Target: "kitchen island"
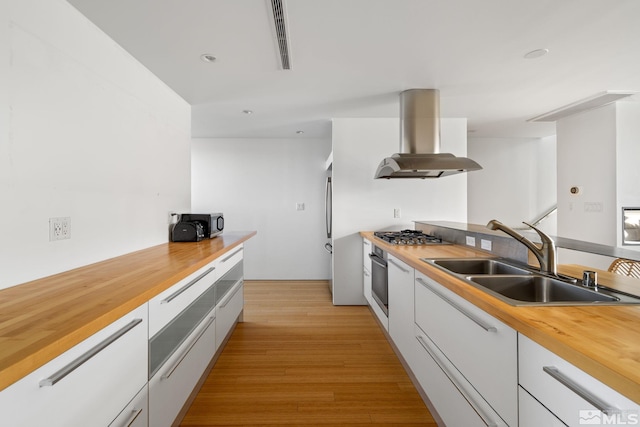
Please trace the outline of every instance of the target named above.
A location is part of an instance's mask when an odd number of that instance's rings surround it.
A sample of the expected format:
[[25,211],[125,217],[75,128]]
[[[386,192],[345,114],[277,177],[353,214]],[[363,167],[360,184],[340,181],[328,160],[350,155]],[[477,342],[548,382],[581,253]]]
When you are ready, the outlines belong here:
[[0,291],[0,392],[14,383],[133,310],[139,307],[177,283],[250,239],[256,232],[225,232],[222,236],[197,242],[181,243],[166,243],[9,288]]
[[[571,363],[636,403],[640,403],[640,327],[640,305],[617,306],[511,306],[455,277],[425,263],[421,258],[444,258],[487,257],[496,256],[486,252],[459,245],[400,246],[389,244],[375,237],[372,232],[360,232],[361,236],[413,268],[427,276],[466,300],[547,349]],[[599,283],[614,288],[640,295],[640,287],[636,280],[603,271],[598,271]],[[587,267],[574,265],[559,265],[559,273],[579,278]]]

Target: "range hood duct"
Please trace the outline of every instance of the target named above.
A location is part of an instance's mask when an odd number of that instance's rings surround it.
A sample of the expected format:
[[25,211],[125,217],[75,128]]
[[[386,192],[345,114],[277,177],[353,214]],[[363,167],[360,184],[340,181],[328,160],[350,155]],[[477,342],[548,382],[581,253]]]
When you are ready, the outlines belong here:
[[440,153],[440,124],[439,91],[435,89],[413,89],[400,92],[400,152],[382,160],[376,171],[375,178],[438,178],[464,172],[483,169],[480,165],[471,159],[455,156],[449,153]]

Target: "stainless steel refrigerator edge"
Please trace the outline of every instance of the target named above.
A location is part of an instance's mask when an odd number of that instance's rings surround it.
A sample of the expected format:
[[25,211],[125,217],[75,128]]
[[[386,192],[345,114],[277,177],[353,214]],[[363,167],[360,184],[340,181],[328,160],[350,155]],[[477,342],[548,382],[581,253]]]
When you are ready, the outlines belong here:
[[329,280],[329,290],[333,295],[333,257],[332,234],[332,162],[332,153],[327,160],[327,173],[325,189],[325,227],[327,239],[329,240],[324,246],[325,250],[331,255],[331,277]]

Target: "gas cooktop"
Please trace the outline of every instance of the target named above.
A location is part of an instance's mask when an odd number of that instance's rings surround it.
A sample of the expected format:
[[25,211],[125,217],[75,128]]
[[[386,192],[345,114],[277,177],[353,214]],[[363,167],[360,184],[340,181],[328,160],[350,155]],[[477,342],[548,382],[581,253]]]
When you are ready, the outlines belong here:
[[448,244],[448,242],[443,242],[441,239],[418,230],[408,230],[396,231],[384,231],[374,232],[374,236],[388,243],[396,245],[425,245],[444,244]]

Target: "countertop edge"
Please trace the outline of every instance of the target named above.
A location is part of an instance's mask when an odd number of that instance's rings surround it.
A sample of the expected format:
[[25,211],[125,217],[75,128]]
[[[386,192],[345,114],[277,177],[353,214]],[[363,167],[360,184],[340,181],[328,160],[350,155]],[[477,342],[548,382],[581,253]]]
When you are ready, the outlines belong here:
[[[92,335],[151,299],[184,278],[256,235],[256,231],[225,232],[221,240],[222,246],[210,242],[216,239],[193,243],[176,243],[168,242],[65,272],[1,290],[0,294],[5,293],[11,295],[28,292],[33,288],[43,288],[51,278],[70,277],[74,275],[85,275],[100,268],[111,268],[119,263],[127,263],[129,259],[144,258],[146,254],[161,256],[171,258],[173,244],[184,254],[184,248],[193,248],[194,255],[188,258],[187,267],[172,269],[160,280],[141,288],[139,292],[128,290],[129,295],[97,304],[105,307],[89,319],[61,331],[54,333],[41,343],[30,345],[28,349],[23,349],[10,354],[5,354],[0,357],[0,392]],[[119,284],[116,278],[111,285],[117,288]],[[3,340],[12,340],[5,335],[0,335]],[[206,243],[211,243],[208,249]],[[83,286],[81,281],[77,286]]]
[[[629,367],[619,362],[625,358],[611,360],[591,350],[589,345],[568,339],[571,335],[549,316],[551,310],[561,310],[567,321],[577,321],[581,323],[588,321],[595,321],[599,318],[605,318],[607,314],[629,310],[640,310],[640,308],[624,306],[616,307],[514,307],[493,297],[455,277],[428,265],[418,258],[402,253],[401,247],[391,245],[375,237],[372,232],[360,232],[361,236],[387,251],[422,273],[437,281],[448,289],[454,292],[547,349],[568,361],[608,386],[640,405],[640,383],[630,378],[629,374],[634,371]],[[478,252],[477,256],[492,257],[489,253]]]

